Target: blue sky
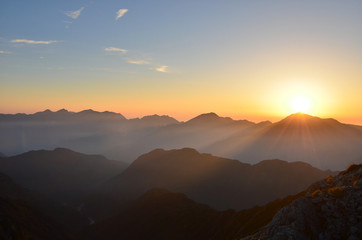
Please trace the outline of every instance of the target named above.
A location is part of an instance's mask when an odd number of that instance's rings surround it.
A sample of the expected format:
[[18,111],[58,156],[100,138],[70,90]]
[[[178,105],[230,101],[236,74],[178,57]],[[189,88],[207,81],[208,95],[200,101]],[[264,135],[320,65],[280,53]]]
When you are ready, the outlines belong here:
[[[302,86],[304,93],[296,91],[290,95],[305,94],[316,102],[313,114],[354,119],[361,117],[360,104],[362,53],[362,1],[356,1],[151,1],[6,1],[1,1],[0,16],[0,80],[2,92],[0,112],[30,112],[50,108],[54,110],[65,107],[71,110],[86,108],[117,111],[134,116],[156,113],[173,115],[180,118],[187,118],[197,113],[212,111],[235,117],[279,117],[288,113],[287,99],[290,94],[283,86]],[[123,15],[116,19],[119,9],[123,9]],[[345,102],[336,101],[343,98]]]

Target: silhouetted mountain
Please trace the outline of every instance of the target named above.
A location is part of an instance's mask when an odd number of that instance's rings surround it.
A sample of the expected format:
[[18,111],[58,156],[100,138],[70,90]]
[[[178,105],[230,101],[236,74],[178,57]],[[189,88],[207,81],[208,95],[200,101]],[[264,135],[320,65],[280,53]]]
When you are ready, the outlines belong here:
[[281,209],[274,217],[271,223],[260,231],[252,236],[243,239],[250,240],[258,239],[262,240],[297,239],[362,239],[362,209],[361,205],[362,199],[362,165],[352,165],[351,167],[337,176],[328,178],[312,185],[308,190],[306,196],[300,198],[289,205]]
[[0,171],[7,174],[19,184],[29,189],[35,190],[54,200],[61,202],[68,202],[81,196],[94,187],[114,176],[121,173],[127,166],[125,163],[118,161],[111,161],[100,155],[87,155],[71,151],[72,150],[58,148],[52,151],[41,150],[39,151],[32,151],[19,155],[0,159]]
[[323,119],[305,114],[299,113],[293,114],[282,120],[259,130],[248,134],[239,134],[229,138],[220,141],[206,148],[207,151],[223,156],[231,157],[239,159],[243,161],[253,163],[261,159],[270,158],[276,158],[285,159],[289,161],[304,161],[323,169],[330,169],[339,170],[344,169],[350,164],[354,162],[360,162],[362,154],[362,131],[352,125],[343,124],[333,119]]
[[88,219],[80,215],[75,211],[67,207],[59,205],[43,197],[37,193],[26,189],[16,184],[7,175],[0,173],[0,230],[0,239],[70,239],[70,236],[76,236],[82,228],[83,228],[89,223]]
[[106,111],[102,112],[98,112],[90,109],[88,110],[84,110],[80,112],[71,112],[64,109],[59,110],[55,112],[52,111],[48,109],[44,111],[31,114],[0,114],[0,121],[46,121],[48,120],[59,121],[90,120],[127,120],[122,114]]
[[225,125],[232,124],[236,125],[239,124],[246,125],[244,124],[254,125],[255,123],[245,120],[234,120],[229,117],[221,117],[216,114],[217,113],[210,112],[212,113],[208,113],[202,114],[196,117],[189,120],[190,121],[185,122],[185,125],[203,125],[201,126],[210,125]]
[[141,118],[127,120],[119,114],[108,112],[96,112],[92,110],[87,110],[77,113],[73,113],[63,109],[57,112],[45,111],[30,115],[21,114],[9,115],[0,113],[0,151],[7,155],[14,155],[34,149],[51,149],[57,147],[62,147],[85,153],[98,153],[113,159],[120,159],[126,162],[131,162],[142,154],[157,148],[171,149],[189,147],[216,155],[239,160],[243,162],[256,163],[263,159],[283,159],[287,161],[305,161],[314,166],[324,169],[341,170],[346,168],[350,163],[362,163],[362,126],[344,124],[332,119],[323,119],[299,113],[293,114],[278,122],[274,123],[267,121],[258,124],[245,120],[236,120],[226,117],[221,117],[214,113],[202,114],[186,122],[179,122],[171,117],[154,115]]
[[0,158],[5,157],[7,156],[5,155],[4,154],[0,152]]
[[123,139],[120,139],[124,142],[115,146],[109,153],[115,155],[118,153],[122,153],[122,159],[132,159],[132,161],[142,154],[157,148],[173,149],[176,148],[190,147],[198,149],[203,149],[221,139],[227,138],[236,134],[246,133],[263,127],[265,123],[261,125],[250,122],[246,120],[233,120],[230,118],[226,118],[220,117],[214,113],[210,113],[206,114],[203,114],[189,121],[183,123],[173,124],[157,128],[149,129],[149,131],[133,131],[128,135],[132,141],[125,143]]
[[109,240],[118,239],[204,239],[235,239],[255,232],[268,223],[279,209],[289,204],[295,199],[304,194],[289,197],[282,200],[277,200],[262,207],[257,207],[239,212],[231,210],[220,212],[211,208],[206,205],[197,203],[189,199],[183,194],[173,193],[160,189],[152,189],[143,195],[125,210],[106,220],[91,226],[91,230],[89,235],[90,239],[105,239]]
[[[195,201],[207,204],[216,209],[242,209],[249,208],[258,204],[264,204],[275,199],[300,192],[313,182],[328,176],[331,172],[324,172],[305,163],[290,163],[279,160],[264,161],[255,165],[251,165],[228,159],[213,156],[209,154],[200,154],[195,149],[184,148],[186,149],[168,151],[157,149],[141,156],[130,165],[124,172],[101,185],[88,200],[88,209],[97,217],[99,205],[111,206],[113,204],[125,203],[142,195],[145,191],[155,188],[160,188],[175,192],[185,193],[190,198]],[[108,214],[105,207],[101,214]],[[109,200],[109,205],[103,202]]]
[[178,124],[179,122],[175,119],[166,115],[158,116],[160,115],[154,114],[156,115],[152,115],[141,117],[143,118],[138,118],[130,119],[131,122],[134,122],[139,124],[143,124],[144,126],[151,127],[160,127],[174,124]]

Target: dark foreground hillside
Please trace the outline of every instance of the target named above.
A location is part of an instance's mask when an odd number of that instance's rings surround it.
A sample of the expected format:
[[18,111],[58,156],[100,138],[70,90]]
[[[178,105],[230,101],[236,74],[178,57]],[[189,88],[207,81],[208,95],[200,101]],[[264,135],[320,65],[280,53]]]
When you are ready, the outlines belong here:
[[75,211],[70,208],[58,204],[47,199],[35,192],[27,190],[13,182],[10,177],[0,173],[0,239],[10,240],[23,239],[74,239],[78,232],[88,224],[88,219],[80,215]]
[[321,240],[332,239],[342,239],[355,240],[362,239],[362,165],[353,165],[335,177],[331,177],[316,183],[309,187],[305,196],[298,199],[291,204],[280,210],[274,217],[271,223],[252,236],[245,238],[245,240],[265,240],[294,239],[298,240],[311,239]]
[[[256,201],[263,193],[285,188],[290,189],[315,177],[321,178],[328,173],[317,169],[305,163],[289,163],[278,160],[264,161],[255,165],[244,164],[237,161],[215,157],[209,154],[201,154],[192,149],[166,151],[159,149],[142,156],[124,172],[104,184],[100,184],[91,196],[97,200],[90,212],[86,203],[75,209],[68,205],[54,202],[33,190],[29,190],[17,184],[7,175],[0,173],[0,239],[10,240],[31,239],[81,240],[150,239],[221,239],[300,239],[361,239],[362,219],[362,165],[353,165],[345,171],[334,177],[328,177],[304,188],[298,194],[270,201],[266,204],[242,210],[219,210],[193,199],[186,193],[177,193],[176,188],[164,190],[159,186],[193,186],[195,190],[207,193],[214,191],[210,198],[219,194],[227,201],[240,195],[249,201]],[[106,198],[134,192],[123,191],[119,186],[128,186],[127,190],[135,190],[139,196],[135,195],[127,201]],[[58,181],[52,174],[42,176],[45,185],[48,181],[53,184]],[[37,161],[35,157],[21,162],[44,163],[45,159]],[[254,191],[249,192],[240,186],[249,186],[253,182]],[[74,166],[66,160],[59,160],[69,166]],[[110,193],[115,195],[103,195],[100,189]],[[99,213],[102,217],[95,217],[90,213]],[[29,169],[29,175],[37,176],[30,172],[35,166]],[[69,151],[71,156],[78,154]],[[91,179],[86,173],[85,178]],[[63,167],[61,173],[68,167]],[[8,161],[9,157],[1,160]]]
[[241,211],[230,210],[226,211],[218,211],[213,209],[206,205],[197,203],[187,198],[184,194],[174,193],[160,189],[152,189],[143,195],[126,210],[106,220],[91,226],[87,237],[90,239],[107,239],[111,240],[122,239],[192,239],[233,239],[248,235],[256,231],[269,222],[274,214],[282,207],[289,204],[294,200],[303,195],[303,193],[280,200],[274,201],[264,206]]

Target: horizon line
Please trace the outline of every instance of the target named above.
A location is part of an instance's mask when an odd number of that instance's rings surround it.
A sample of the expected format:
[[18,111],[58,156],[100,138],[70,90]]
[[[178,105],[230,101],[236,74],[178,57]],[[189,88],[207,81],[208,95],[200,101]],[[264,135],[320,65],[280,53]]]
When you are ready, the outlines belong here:
[[[259,121],[248,120],[250,119],[244,118],[237,119],[227,116],[221,116],[215,112],[214,111],[201,113],[197,115],[186,120],[180,120],[177,118],[167,114],[159,114],[155,113],[153,114],[143,115],[135,117],[126,117],[123,113],[119,112],[109,111],[108,110],[102,111],[95,110],[91,108],[85,109],[78,111],[74,111],[63,108],[54,111],[48,108],[47,109],[33,112],[31,113],[20,112],[12,113],[8,113],[0,112],[0,114],[14,115],[19,114],[31,115],[47,111],[54,113],[64,110],[70,113],[78,113],[86,111],[91,111],[101,113],[110,113],[119,114],[123,116],[126,120],[139,119],[150,116],[154,116],[154,115],[162,117],[162,116],[166,116],[174,119],[181,123],[183,122],[187,122],[199,116],[207,114],[216,114],[218,117],[223,118],[229,118],[235,121],[246,121],[244,120],[251,122],[258,124],[258,123],[267,122],[275,123],[280,121],[292,115],[299,114],[301,114],[322,119],[332,119],[336,120],[341,123],[346,124],[353,125],[362,126],[362,123],[346,123],[345,121],[341,121],[338,119],[334,117],[320,117],[315,115],[307,114],[309,113],[298,112],[292,113],[280,118],[279,120],[275,121],[273,121],[268,119]],[[262,116],[257,116],[260,117]],[[275,118],[277,117],[272,117]]]

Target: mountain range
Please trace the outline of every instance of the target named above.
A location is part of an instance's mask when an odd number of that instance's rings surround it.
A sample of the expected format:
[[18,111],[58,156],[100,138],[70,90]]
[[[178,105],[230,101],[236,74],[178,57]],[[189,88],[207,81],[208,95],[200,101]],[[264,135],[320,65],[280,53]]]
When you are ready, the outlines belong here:
[[174,192],[184,193],[191,199],[197,202],[206,204],[218,210],[234,209],[239,210],[265,204],[275,199],[298,193],[315,181],[325,178],[333,173],[329,171],[322,171],[302,162],[289,163],[281,160],[266,160],[254,165],[243,163],[238,161],[214,156],[210,154],[201,154],[193,149],[185,148],[183,149],[166,151],[162,149],[157,149],[141,156],[137,159],[123,172],[98,186],[85,201],[85,208],[94,219],[101,219],[109,214],[108,208],[112,209],[116,206],[125,205],[136,199],[149,190],[159,188]]
[[60,147],[90,154],[101,154],[109,158],[119,160],[130,163],[139,156],[156,148],[173,149],[188,147],[219,156],[239,160],[243,162],[254,164],[264,159],[282,159],[288,161],[303,161],[322,169],[341,170],[346,168],[350,163],[362,163],[362,126],[344,124],[332,119],[324,119],[300,113],[290,115],[278,122],[272,123],[268,121],[257,123],[245,120],[236,120],[226,117],[221,117],[214,113],[202,114],[185,122],[180,122],[171,117],[155,115],[132,119],[127,119],[121,114],[110,112],[98,112],[91,110],[86,110],[76,113],[62,109],[56,112],[48,110],[32,114],[0,114],[0,151],[7,156],[14,155],[36,149],[52,149]]
[[[242,163],[238,161],[214,156],[210,154],[201,154],[194,149],[187,148],[175,150],[156,149],[139,157],[129,167],[117,161],[109,160],[99,155],[88,155],[60,148],[50,151],[31,151],[17,156],[0,158],[0,237],[4,239],[31,239],[88,240],[103,239],[107,240],[120,239],[239,239],[280,239],[284,238],[319,239],[359,239],[362,233],[359,219],[362,213],[360,208],[362,165],[353,165],[333,178],[336,173],[317,169],[306,163],[300,162],[289,163],[281,160],[265,160],[255,164]],[[15,182],[8,176],[2,173],[4,171],[14,176]]]

